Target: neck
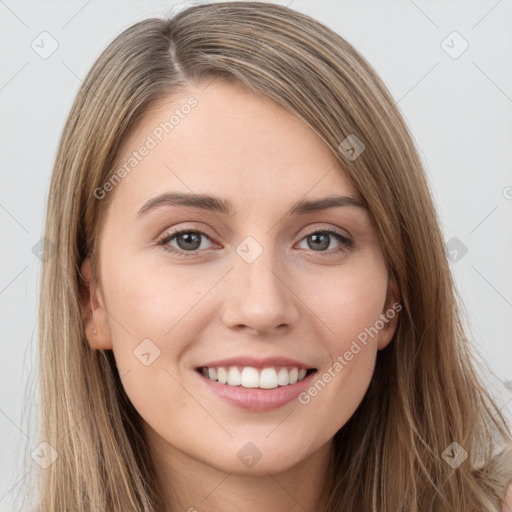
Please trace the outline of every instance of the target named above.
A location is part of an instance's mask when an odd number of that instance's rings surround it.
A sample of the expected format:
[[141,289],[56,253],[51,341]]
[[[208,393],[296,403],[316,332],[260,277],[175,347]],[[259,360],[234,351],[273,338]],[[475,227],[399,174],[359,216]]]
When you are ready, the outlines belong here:
[[302,512],[306,510],[325,511],[332,474],[330,467],[334,450],[334,444],[331,440],[305,459],[284,471],[273,473],[265,471],[264,474],[250,475],[223,471],[184,453],[171,446],[150,428],[146,428],[146,436],[153,458],[159,483],[163,494],[166,512],[185,511],[190,512],[200,512],[204,510],[211,512],[259,512],[263,509],[267,512]]

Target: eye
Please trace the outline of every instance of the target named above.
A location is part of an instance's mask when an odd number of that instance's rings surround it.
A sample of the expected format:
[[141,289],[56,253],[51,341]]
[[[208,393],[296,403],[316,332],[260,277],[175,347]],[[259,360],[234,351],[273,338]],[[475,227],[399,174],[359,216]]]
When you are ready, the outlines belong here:
[[[183,257],[198,255],[199,251],[207,249],[202,244],[203,237],[211,241],[211,238],[205,233],[199,230],[192,230],[188,229],[165,234],[156,244],[162,246],[164,250]],[[307,248],[317,252],[337,253],[352,248],[353,241],[332,228],[323,228],[308,233],[301,241],[307,240]],[[330,248],[333,237],[338,241],[339,246],[334,248]],[[169,244],[174,241],[178,247]]]
[[[346,250],[352,247],[353,241],[332,228],[323,228],[309,233],[301,240],[306,240],[307,246],[315,252],[324,252],[335,253]],[[337,239],[339,243],[339,246],[326,251],[330,246],[333,238]]]
[[[158,243],[158,245],[162,246],[166,251],[174,253],[180,256],[189,256],[198,254],[196,251],[205,247],[201,247],[201,238],[205,237],[209,240],[211,239],[204,232],[197,230],[181,230],[170,234],[166,234]],[[178,246],[177,248],[168,244],[175,239]]]

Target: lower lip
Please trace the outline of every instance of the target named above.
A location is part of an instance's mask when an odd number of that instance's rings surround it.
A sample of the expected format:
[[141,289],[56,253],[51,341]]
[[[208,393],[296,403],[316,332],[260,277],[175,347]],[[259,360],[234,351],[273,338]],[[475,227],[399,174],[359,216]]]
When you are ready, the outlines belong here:
[[214,381],[197,372],[198,375],[214,394],[231,404],[239,408],[254,411],[268,411],[277,409],[287,404],[293,400],[310,385],[311,380],[317,372],[316,371],[309,374],[302,380],[290,385],[276,387],[271,389],[251,388],[247,388],[240,386],[231,386]]

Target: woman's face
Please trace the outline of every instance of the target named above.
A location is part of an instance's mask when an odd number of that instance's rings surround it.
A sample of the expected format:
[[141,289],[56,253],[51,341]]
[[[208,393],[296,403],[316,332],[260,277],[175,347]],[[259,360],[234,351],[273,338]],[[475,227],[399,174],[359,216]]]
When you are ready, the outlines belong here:
[[[118,168],[127,163],[117,182],[96,191],[97,198],[114,193],[100,238],[100,284],[94,293],[96,336],[89,316],[86,327],[91,347],[113,350],[125,392],[143,419],[148,440],[162,454],[179,454],[229,473],[266,474],[292,467],[330,445],[333,436],[355,412],[371,382],[377,350],[384,348],[396,329],[395,301],[378,237],[367,210],[357,204],[360,198],[328,148],[303,122],[267,99],[255,95],[241,86],[215,80],[207,86],[196,86],[161,103],[145,117],[123,146]],[[84,275],[91,276],[88,260],[83,267]]]

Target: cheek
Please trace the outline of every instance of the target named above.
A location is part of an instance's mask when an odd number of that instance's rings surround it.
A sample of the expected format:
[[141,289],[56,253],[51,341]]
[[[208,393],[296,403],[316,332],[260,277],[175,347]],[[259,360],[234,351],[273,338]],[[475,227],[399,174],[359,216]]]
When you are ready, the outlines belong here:
[[[182,397],[177,381],[182,381],[183,376],[180,364],[184,356],[197,341],[197,333],[206,328],[211,320],[205,307],[205,298],[218,280],[217,276],[203,275],[200,280],[192,276],[193,268],[184,266],[174,269],[149,263],[135,256],[131,260],[111,258],[117,265],[105,265],[104,280],[108,294],[106,298],[112,337],[113,350],[120,375],[128,395],[140,411],[154,399],[148,399],[147,393],[151,393],[158,389],[165,390],[170,404],[177,404]],[[161,401],[166,398],[160,394]]]
[[377,272],[372,272],[368,266],[368,273],[348,273],[341,275],[339,280],[323,287],[315,292],[317,304],[315,311],[319,311],[323,326],[322,331],[326,334],[319,344],[328,354],[328,359],[318,372],[310,387],[299,397],[299,401],[316,421],[325,427],[319,436],[333,436],[352,416],[360,404],[367,390],[373,375],[377,352],[377,341],[380,330],[375,327],[380,318],[385,301],[387,280]]
[[193,267],[179,267],[172,269],[149,263],[137,257],[113,269],[106,280],[109,292],[108,305],[117,321],[111,321],[114,344],[125,344],[128,337],[131,344],[149,337],[163,350],[165,346],[164,340],[182,338],[175,333],[189,328],[201,310],[200,302],[215,283],[215,278],[205,275],[198,279],[192,276]]
[[354,258],[350,263],[340,268],[339,272],[331,274],[330,279],[317,280],[315,286],[309,285],[310,290],[308,304],[322,321],[326,329],[326,340],[329,345],[329,351],[333,356],[347,351],[353,339],[364,339],[366,333],[375,325],[383,311],[386,299],[388,276],[383,260],[377,256],[370,253],[364,258]]
[[196,338],[199,323],[200,310],[198,302],[207,291],[201,284],[190,279],[185,272],[172,272],[136,264],[124,265],[116,267],[107,280],[109,316],[112,336],[113,352],[125,392],[139,413],[148,423],[166,425],[169,430],[168,411],[178,410],[191,416],[189,398],[179,383],[183,382],[186,372],[180,368],[179,363]]
[[[324,334],[321,343],[329,355],[325,365],[319,372],[313,386],[304,397],[303,403],[314,402],[318,408],[321,402],[330,404],[333,415],[325,418],[325,422],[330,423],[335,431],[350,418],[365,394],[373,374],[377,351],[377,341],[383,325],[381,318],[386,298],[388,276],[383,260],[371,253],[367,258],[353,259],[353,264],[341,268],[334,278],[329,280],[320,280],[321,285],[315,287],[310,302],[312,310],[320,317]],[[323,398],[316,399],[321,394]]]

